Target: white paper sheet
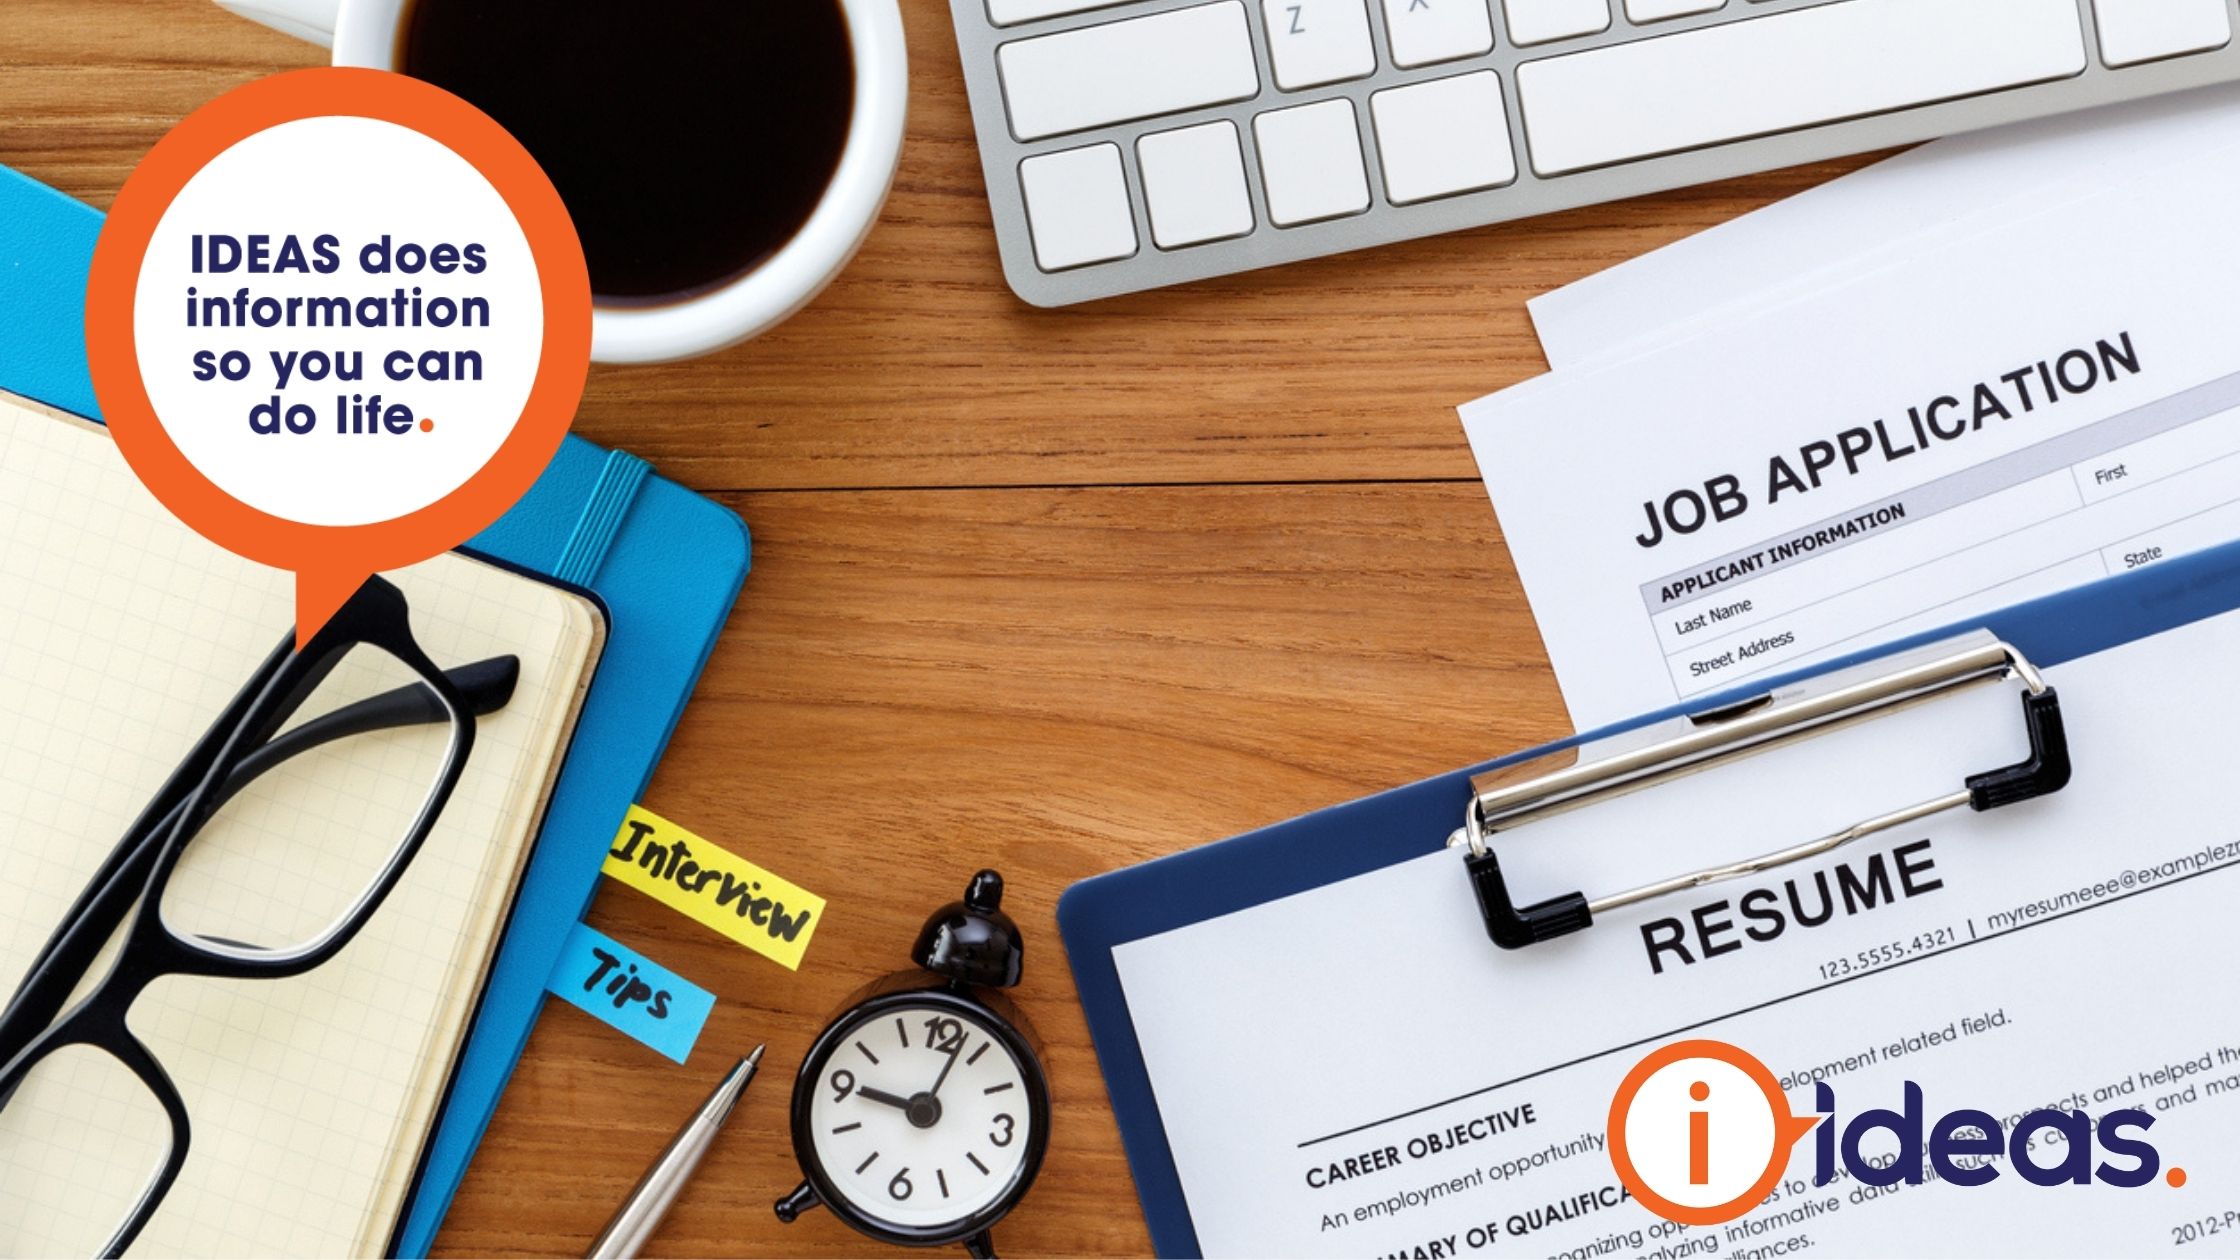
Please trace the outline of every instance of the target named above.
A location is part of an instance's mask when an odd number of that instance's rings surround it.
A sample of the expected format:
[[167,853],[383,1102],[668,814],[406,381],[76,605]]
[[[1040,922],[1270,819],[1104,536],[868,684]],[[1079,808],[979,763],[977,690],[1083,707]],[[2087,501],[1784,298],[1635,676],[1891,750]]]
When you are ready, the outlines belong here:
[[1611,364],[1556,374],[1463,407],[1463,419],[1575,723],[1584,730],[2240,535],[2240,439],[2240,250],[2232,247],[2232,206],[2240,201],[2240,132],[2122,185],[1922,246],[1857,278]]
[[2240,84],[2205,89],[1934,141],[1533,299],[1528,305],[1548,361],[1557,370],[1620,359],[1866,273],[1926,244],[1978,232],[1999,217],[2040,210],[2141,176],[2240,132]]
[[[2240,943],[2236,832],[2217,767],[2230,743],[2228,704],[2172,705],[2171,696],[2228,696],[2240,683],[2240,616],[2222,616],[2050,670],[2068,717],[2077,775],[2064,793],[1993,813],[1944,815],[1817,864],[1682,894],[1605,917],[1585,932],[1508,954],[1486,941],[1458,857],[1442,853],[1122,946],[1114,954],[1199,1242],[1208,1256],[2140,1254],[2171,1247],[2178,1228],[2222,1212],[2240,1175],[2240,1034],[2228,1002],[2199,986]],[[2083,1094],[2082,1109],[2157,1108],[2152,1142],[2194,1189],[2030,1186],[2011,1175],[1974,1189],[1937,1182],[1874,1196],[1853,1181],[1791,1192],[1733,1225],[1677,1230],[1621,1197],[1603,1139],[1615,1086],[1642,1055],[1680,1037],[1721,1038],[1756,1055],[1783,1076],[1865,1058],[1832,1078],[1839,1117],[1898,1104],[1904,1080],[1921,1082],[1930,1118],[1967,1106],[2005,1116]],[[1709,861],[1746,857],[1950,788],[1956,768],[2002,765],[2020,752],[2014,689],[1974,691],[1505,834],[1503,866],[1520,897],[1608,892]],[[1937,885],[1709,956],[1652,969],[1642,925],[1797,881],[1817,911],[1816,881],[1845,863],[1855,874],[1925,841]],[[1789,1178],[1812,1177],[1812,1143],[1792,1151]],[[2164,1067],[2208,1062],[2181,1083],[2153,1084]],[[1800,1115],[1814,1111],[1810,1083],[1786,1091]],[[2039,901],[2075,911],[2064,919],[2036,914]],[[1835,1209],[1785,1216],[1832,1197]]]

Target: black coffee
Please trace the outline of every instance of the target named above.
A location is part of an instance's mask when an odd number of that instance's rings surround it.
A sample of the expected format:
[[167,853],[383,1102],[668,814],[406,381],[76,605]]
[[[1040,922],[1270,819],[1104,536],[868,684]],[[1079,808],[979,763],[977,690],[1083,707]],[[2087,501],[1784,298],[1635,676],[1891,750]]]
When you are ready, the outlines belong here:
[[404,71],[472,102],[509,130],[544,168],[570,212],[586,254],[592,289],[603,297],[647,299],[709,289],[759,264],[800,230],[831,179],[848,133],[854,84],[850,42],[837,0],[415,0],[402,46]]

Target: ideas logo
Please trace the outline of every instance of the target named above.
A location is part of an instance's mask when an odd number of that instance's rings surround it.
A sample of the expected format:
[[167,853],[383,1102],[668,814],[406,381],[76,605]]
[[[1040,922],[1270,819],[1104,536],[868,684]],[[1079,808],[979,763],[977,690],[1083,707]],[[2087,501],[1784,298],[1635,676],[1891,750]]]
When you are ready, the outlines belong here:
[[[1662,1047],[1636,1064],[1619,1085],[1609,1114],[1607,1138],[1616,1173],[1633,1196],[1657,1215],[1680,1224],[1707,1226],[1736,1220],[1761,1203],[1780,1182],[1796,1142],[1814,1136],[1814,1185],[1825,1185],[1843,1175],[1875,1188],[1933,1178],[1961,1186],[1980,1186],[2001,1177],[2000,1159],[2025,1181],[2041,1186],[2102,1184],[2135,1189],[2160,1179],[2174,1188],[2186,1184],[2183,1168],[2162,1169],[2160,1152],[2141,1136],[2155,1123],[2152,1114],[2134,1109],[2114,1110],[2096,1119],[2081,1111],[2037,1109],[2013,1118],[2011,1127],[1986,1111],[1963,1108],[1929,1120],[1921,1086],[1905,1081],[1900,1109],[1870,1108],[1842,1118],[1832,1085],[1814,1085],[1816,1114],[1797,1116],[1770,1068],[1744,1050],[1716,1040],[1689,1040]],[[1895,1137],[1896,1155],[1863,1153],[1870,1140],[1883,1149]]]

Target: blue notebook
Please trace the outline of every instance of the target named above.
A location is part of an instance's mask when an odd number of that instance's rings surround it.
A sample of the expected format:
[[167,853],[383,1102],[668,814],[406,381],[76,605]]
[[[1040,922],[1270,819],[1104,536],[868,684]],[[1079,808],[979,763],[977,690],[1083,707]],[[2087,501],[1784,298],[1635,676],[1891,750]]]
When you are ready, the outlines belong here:
[[[606,643],[475,1019],[392,1250],[399,1255],[425,1256],[542,1008],[547,980],[570,932],[595,893],[605,852],[625,813],[647,783],[739,592],[749,561],[748,533],[736,514],[653,473],[645,461],[571,436],[527,495],[469,546],[496,559],[587,588],[602,600],[611,618]],[[85,275],[103,218],[97,211],[0,166],[0,388],[92,419],[99,416],[83,353]]]
[[[1161,1257],[1201,1256],[1200,1238],[1114,952],[1124,945],[1439,853],[1463,817],[1473,776],[1693,713],[1703,714],[1802,680],[1943,639],[1959,630],[1988,629],[2040,667],[2054,666],[2240,609],[2240,543],[2230,543],[1990,614],[1964,627],[1945,628],[1588,734],[1330,808],[1234,838],[1089,879],[1072,886],[1060,900],[1058,920],[1155,1250]],[[1346,994],[1333,988],[1322,999],[1328,1010],[1343,1010]],[[1492,952],[1493,945],[1477,936],[1469,945]],[[1460,857],[1455,858],[1455,880],[1466,878]],[[1226,1044],[1209,1032],[1208,1052]]]

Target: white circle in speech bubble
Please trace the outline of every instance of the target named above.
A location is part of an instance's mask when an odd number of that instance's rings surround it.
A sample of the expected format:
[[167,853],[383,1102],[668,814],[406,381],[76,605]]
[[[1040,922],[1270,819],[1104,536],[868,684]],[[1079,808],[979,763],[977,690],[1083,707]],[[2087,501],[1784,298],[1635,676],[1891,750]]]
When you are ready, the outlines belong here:
[[[347,526],[393,520],[437,502],[466,482],[495,454],[523,413],[537,369],[544,330],[543,296],[527,238],[503,198],[470,163],[427,135],[388,122],[352,116],[320,116],[279,124],[237,142],[194,174],[161,217],[137,277],[133,319],[138,368],[153,411],[184,457],[226,494],[273,516],[308,524]],[[387,237],[388,272],[369,275],[365,250]],[[219,236],[241,243],[242,266],[217,270],[234,252]],[[263,271],[247,265],[263,236]]]

